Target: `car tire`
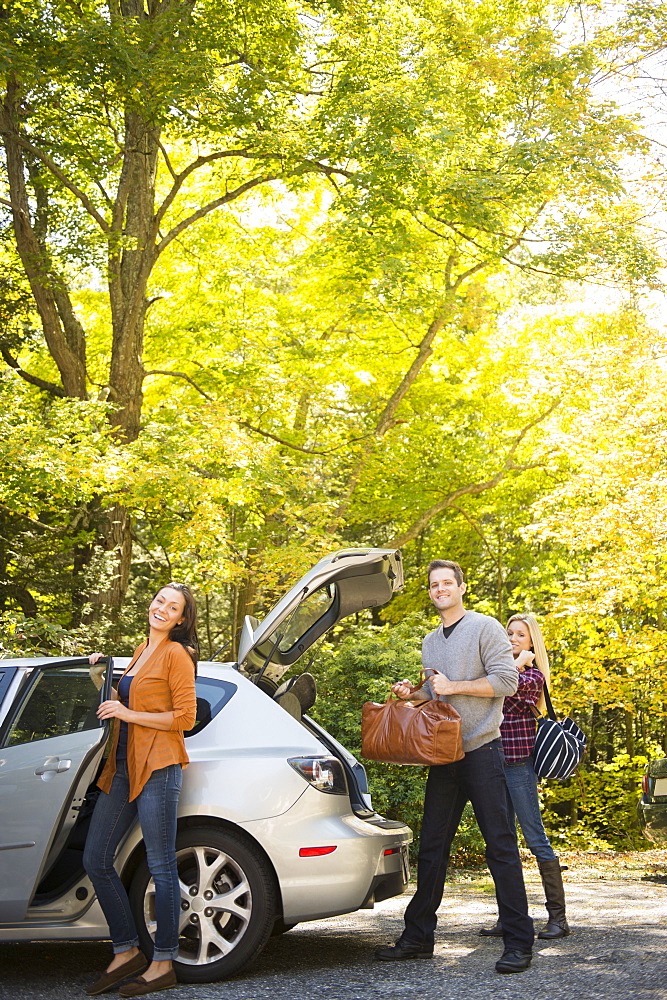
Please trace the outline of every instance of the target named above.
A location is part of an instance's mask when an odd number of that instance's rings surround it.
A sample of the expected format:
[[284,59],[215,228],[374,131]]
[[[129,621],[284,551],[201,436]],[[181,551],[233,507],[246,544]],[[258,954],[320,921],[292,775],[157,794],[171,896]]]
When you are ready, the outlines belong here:
[[[179,954],[173,965],[181,982],[202,983],[217,981],[238,972],[259,954],[268,940],[275,924],[277,909],[277,893],[274,875],[261,851],[250,840],[235,832],[203,826],[188,828],[177,835],[176,848],[181,894],[181,918],[179,924]],[[154,885],[145,859],[132,878],[129,896],[142,948],[148,957],[152,954],[155,926]]]

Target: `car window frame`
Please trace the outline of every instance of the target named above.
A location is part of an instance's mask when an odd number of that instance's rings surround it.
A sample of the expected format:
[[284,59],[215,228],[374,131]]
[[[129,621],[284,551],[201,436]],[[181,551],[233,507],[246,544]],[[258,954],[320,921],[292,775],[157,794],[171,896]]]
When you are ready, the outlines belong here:
[[0,661],[0,705],[1,705],[19,668],[13,665],[5,666],[4,667]]
[[[7,739],[26,701],[31,696],[33,689],[37,686],[41,674],[48,669],[90,665],[88,657],[64,657],[60,658],[46,658],[42,661],[31,665],[15,696],[12,704],[0,725],[0,749],[5,748]],[[110,697],[113,675],[113,657],[103,657],[107,662],[107,667],[105,680],[99,692],[99,704]],[[99,724],[91,729],[91,732],[109,725],[103,720],[99,720]],[[25,741],[31,743],[42,742],[39,740]]]

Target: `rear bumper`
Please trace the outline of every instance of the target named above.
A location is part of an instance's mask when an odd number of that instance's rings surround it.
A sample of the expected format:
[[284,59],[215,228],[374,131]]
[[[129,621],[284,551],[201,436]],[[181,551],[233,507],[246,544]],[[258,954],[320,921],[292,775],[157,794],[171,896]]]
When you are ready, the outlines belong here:
[[359,909],[371,909],[376,902],[380,902],[386,899],[401,895],[407,887],[408,882],[403,873],[404,872],[394,872],[380,875],[376,875],[373,879],[371,886],[366,898]]
[[[340,813],[332,815],[333,798],[309,788],[291,810],[282,816],[279,824],[263,821],[245,825],[245,830],[263,846],[275,871],[281,892],[282,919],[290,924],[348,913],[403,892],[408,880],[408,847],[412,840],[412,831],[404,824],[376,816],[364,820],[349,811],[349,804],[343,796],[339,796]],[[332,847],[330,852],[317,856],[302,856],[302,849]]]

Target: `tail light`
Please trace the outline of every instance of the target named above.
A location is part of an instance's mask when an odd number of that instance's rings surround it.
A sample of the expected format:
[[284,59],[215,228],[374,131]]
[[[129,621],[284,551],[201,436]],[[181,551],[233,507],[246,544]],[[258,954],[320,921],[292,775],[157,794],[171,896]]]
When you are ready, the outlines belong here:
[[288,763],[310,784],[322,792],[334,794],[347,794],[347,786],[344,771],[342,765],[336,757],[295,757],[288,759]]
[[330,845],[332,846],[304,848],[300,848],[299,853],[299,857],[316,857],[329,855],[337,849],[337,845]]
[[642,792],[647,795],[650,795],[649,776],[645,773],[642,779]]

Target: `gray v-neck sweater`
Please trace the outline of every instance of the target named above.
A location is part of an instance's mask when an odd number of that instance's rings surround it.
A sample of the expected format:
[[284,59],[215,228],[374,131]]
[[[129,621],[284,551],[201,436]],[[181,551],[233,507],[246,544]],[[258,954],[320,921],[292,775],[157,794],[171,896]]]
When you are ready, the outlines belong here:
[[[442,625],[425,636],[422,647],[422,662],[425,669],[433,668],[443,673],[451,680],[473,680],[486,677],[496,694],[493,698],[458,695],[438,696],[438,700],[448,701],[462,716],[461,726],[464,752],[470,752],[500,736],[500,726],[503,716],[503,699],[516,692],[518,684],[518,672],[514,664],[511,646],[506,632],[495,618],[473,611],[467,611],[448,638],[444,637]],[[432,698],[433,693],[427,681],[423,691]]]

